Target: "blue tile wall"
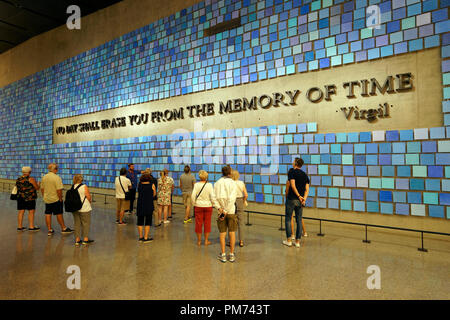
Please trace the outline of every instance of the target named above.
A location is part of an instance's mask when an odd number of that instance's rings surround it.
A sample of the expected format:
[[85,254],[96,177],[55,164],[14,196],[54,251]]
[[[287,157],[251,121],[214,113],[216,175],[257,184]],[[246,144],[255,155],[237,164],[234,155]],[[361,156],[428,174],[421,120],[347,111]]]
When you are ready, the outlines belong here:
[[[110,188],[118,170],[128,162],[134,162],[139,170],[150,166],[155,171],[168,167],[177,182],[183,165],[174,163],[169,150],[176,142],[172,135],[164,135],[52,145],[52,123],[54,119],[79,115],[209,90],[254,82],[295,73],[305,72],[436,47],[441,47],[443,95],[443,123],[441,127],[385,131],[385,141],[373,141],[371,132],[334,133],[320,132],[316,123],[306,123],[254,128],[238,128],[200,135],[184,146],[194,172],[206,166],[212,182],[220,177],[221,164],[227,162],[238,168],[249,192],[249,201],[282,204],[286,175],[294,156],[302,156],[314,188],[306,206],[351,211],[449,218],[450,162],[450,39],[447,1],[376,1],[318,1],[296,0],[274,1],[236,0],[214,1],[208,0],[194,5],[18,81],[0,88],[0,123],[1,131],[0,178],[16,179],[18,166],[27,165],[33,166],[33,174],[38,177],[44,173],[49,162],[59,162],[64,183],[70,183],[74,173],[84,174],[87,184],[101,188]],[[268,176],[262,175],[264,166],[257,157],[261,150],[270,150],[269,135],[280,134],[278,171]],[[239,16],[243,26],[208,37],[204,32],[209,27]],[[374,2],[380,6],[382,22],[380,29],[366,28],[366,7]],[[215,155],[229,155],[215,164],[209,164],[218,157],[204,155],[214,149]]]

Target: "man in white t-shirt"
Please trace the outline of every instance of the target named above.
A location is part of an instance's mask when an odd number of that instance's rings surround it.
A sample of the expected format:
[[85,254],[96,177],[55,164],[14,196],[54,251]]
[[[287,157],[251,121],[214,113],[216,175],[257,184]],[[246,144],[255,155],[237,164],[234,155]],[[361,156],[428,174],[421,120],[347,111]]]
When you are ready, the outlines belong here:
[[115,178],[115,188],[117,204],[116,217],[116,223],[120,225],[126,225],[126,223],[123,219],[126,210],[129,210],[130,202],[129,200],[125,200],[125,192],[128,192],[132,185],[131,180],[126,177],[127,172],[127,168],[121,168],[120,172],[120,176]]
[[231,177],[231,168],[228,166],[224,166],[222,170],[223,177],[218,180],[214,185],[214,192],[221,209],[223,210],[224,216],[219,215],[219,219],[217,221],[220,237],[221,254],[217,257],[222,263],[227,261],[225,250],[225,238],[228,229],[230,240],[230,250],[229,261],[234,263],[235,259],[234,251],[235,245],[235,233],[237,229],[237,218],[235,212],[235,203],[237,195],[237,185]]

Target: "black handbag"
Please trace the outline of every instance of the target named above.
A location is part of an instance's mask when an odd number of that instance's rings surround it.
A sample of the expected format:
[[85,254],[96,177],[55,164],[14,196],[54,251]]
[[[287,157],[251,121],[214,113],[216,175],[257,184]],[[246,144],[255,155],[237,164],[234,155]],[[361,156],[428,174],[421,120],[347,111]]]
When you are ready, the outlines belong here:
[[18,190],[16,186],[13,187],[10,197],[10,200],[17,200],[18,198]]
[[119,182],[125,195],[125,200],[131,200],[131,195],[129,191],[127,192],[126,193],[121,182],[120,176],[118,177],[119,181]]

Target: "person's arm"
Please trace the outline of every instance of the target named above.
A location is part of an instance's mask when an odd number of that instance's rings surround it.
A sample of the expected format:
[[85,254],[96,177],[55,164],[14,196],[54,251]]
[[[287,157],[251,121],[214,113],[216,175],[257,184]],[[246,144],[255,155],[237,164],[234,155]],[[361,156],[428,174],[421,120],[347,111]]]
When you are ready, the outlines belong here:
[[64,190],[60,189],[58,191],[57,189],[57,194],[60,202],[64,201],[63,200],[63,198],[62,191]]
[[39,185],[40,186],[40,190],[43,198],[44,194],[44,181],[41,181]]
[[36,191],[39,190],[40,186],[39,185],[33,177],[30,177],[29,182],[30,180],[30,182],[36,190]]
[[220,186],[218,182],[217,181],[214,185],[213,191],[215,195],[218,206],[217,209],[219,210],[219,214],[224,213],[225,213],[225,209],[224,211],[225,206],[224,199],[220,198]]
[[305,186],[305,191],[302,203],[305,204],[307,198],[309,193],[309,184],[308,182]]
[[215,193],[213,188],[211,188],[210,196],[210,200],[213,206],[214,207],[218,210],[219,210],[220,213],[223,212],[223,211],[218,201],[217,200]]
[[180,177],[179,182],[179,187],[182,191],[182,180]]
[[248,197],[247,189],[246,188],[245,183],[244,186],[243,192],[244,196],[244,203],[247,201]]
[[156,195],[156,191],[155,184],[152,184],[153,196],[154,198]]
[[289,191],[290,185],[289,181],[286,182],[285,193],[285,197],[287,198]]
[[228,201],[228,209],[227,214],[230,210],[231,212],[233,207],[234,208],[237,197],[238,192],[238,188],[236,184],[233,180],[233,183],[231,189],[231,190]]
[[290,186],[292,189],[294,193],[297,197],[298,199],[299,197],[300,201],[303,201],[303,198],[298,191],[295,184],[295,179],[291,179],[290,182]]
[[91,203],[92,203],[92,198],[87,185],[85,185],[85,196],[87,200]]
[[57,189],[57,194],[59,198],[59,201],[62,202],[63,200],[63,190],[64,186],[63,185],[62,180],[60,177],[59,180],[57,188],[58,190]]
[[193,205],[194,206],[195,206],[196,198],[197,191],[196,190],[196,185],[194,185],[193,190],[191,196],[191,201]]

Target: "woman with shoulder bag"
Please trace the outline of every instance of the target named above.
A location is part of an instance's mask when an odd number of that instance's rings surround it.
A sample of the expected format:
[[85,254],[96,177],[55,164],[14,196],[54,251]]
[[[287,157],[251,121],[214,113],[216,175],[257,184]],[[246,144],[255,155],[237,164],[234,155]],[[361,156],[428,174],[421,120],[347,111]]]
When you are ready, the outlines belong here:
[[28,231],[38,231],[41,229],[34,225],[34,215],[36,206],[37,192],[40,188],[39,184],[38,184],[34,178],[30,176],[31,172],[31,167],[22,167],[22,175],[16,180],[17,198],[18,222],[18,231],[24,231],[26,228],[22,226],[25,210],[29,210],[28,220],[29,218],[29,224]]
[[213,206],[218,210],[220,206],[216,199],[213,187],[211,183],[207,182],[208,174],[206,171],[200,169],[199,174],[200,181],[194,184],[194,185],[191,197],[192,203],[194,207],[195,219],[195,231],[197,235],[197,245],[201,246],[202,230],[204,225],[204,235],[205,239],[204,242],[205,246],[206,246],[212,243],[208,240],[208,238],[211,231],[211,219]]
[[88,238],[91,222],[91,214],[92,208],[91,206],[92,198],[87,185],[83,184],[83,176],[80,174],[76,174],[73,179],[73,188],[79,192],[80,198],[82,202],[82,207],[77,211],[72,213],[74,220],[75,244],[77,247],[81,244],[86,245],[90,244],[95,241]]

